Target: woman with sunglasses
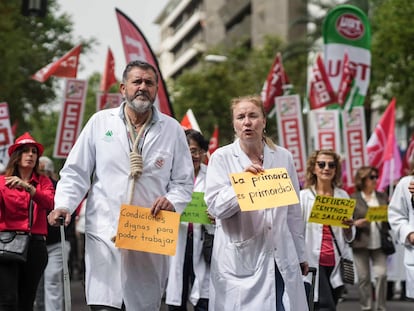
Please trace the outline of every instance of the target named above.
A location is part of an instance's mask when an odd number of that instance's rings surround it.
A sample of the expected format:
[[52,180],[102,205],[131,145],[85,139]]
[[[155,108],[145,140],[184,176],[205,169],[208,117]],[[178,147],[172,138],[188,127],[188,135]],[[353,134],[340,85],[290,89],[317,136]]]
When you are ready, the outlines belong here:
[[[352,219],[347,219],[343,221],[343,225],[348,225],[348,228],[343,228],[336,226],[323,225],[318,223],[308,222],[309,217],[317,195],[327,196],[337,198],[350,198],[344,189],[340,189],[341,181],[341,167],[340,156],[332,150],[318,150],[313,152],[308,159],[307,164],[305,187],[300,193],[300,202],[302,207],[304,219],[306,222],[306,231],[305,235],[309,266],[314,267],[318,267],[317,270],[314,294],[315,310],[336,310],[336,305],[343,292],[343,280],[342,280],[339,267],[340,257],[337,247],[338,245],[343,258],[352,259],[352,252],[348,244],[353,239],[355,232]],[[311,283],[310,274],[305,279],[306,283]]]
[[[356,235],[355,240],[351,243],[355,267],[358,277],[358,286],[361,310],[386,310],[387,272],[387,256],[381,248],[381,242],[380,237],[381,231],[388,234],[389,228],[388,222],[370,222],[365,218],[369,207],[376,207],[383,206],[388,204],[388,197],[386,193],[376,191],[378,175],[378,169],[370,166],[363,166],[357,170],[355,177],[355,183],[356,191],[350,196],[356,200],[356,205],[353,216],[356,229]],[[375,276],[375,306],[373,300],[371,280],[371,268]]]

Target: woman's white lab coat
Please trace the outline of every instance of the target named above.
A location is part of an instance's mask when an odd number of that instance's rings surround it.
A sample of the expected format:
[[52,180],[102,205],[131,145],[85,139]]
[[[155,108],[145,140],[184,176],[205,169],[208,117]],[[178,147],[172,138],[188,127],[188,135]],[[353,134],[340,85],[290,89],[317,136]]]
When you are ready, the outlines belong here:
[[[307,310],[307,305],[305,291],[300,269],[300,262],[305,262],[304,225],[299,204],[285,206],[257,211],[241,212],[233,189],[230,180],[229,173],[241,173],[251,162],[239,145],[239,139],[232,144],[218,149],[212,156],[208,164],[205,198],[209,213],[216,217],[216,230],[211,267],[210,301],[209,308],[214,311],[241,310],[276,310],[276,292],[275,261],[284,280],[285,289],[283,297],[284,306],[286,311]],[[296,171],[291,153],[279,146],[274,150],[265,145],[264,152],[264,169],[283,167],[287,169],[297,194],[299,194],[299,186]]]
[[[73,213],[89,189],[86,210],[86,238],[85,253],[86,275],[86,298],[88,304],[105,305],[120,308],[123,300],[128,310],[159,310],[160,300],[165,289],[168,272],[168,256],[135,251],[118,250],[110,239],[116,236],[121,204],[129,204],[130,166],[129,154],[131,146],[123,116],[124,103],[120,108],[103,110],[93,115],[84,128],[72,149],[60,173],[61,177],[57,187],[55,199],[55,208],[67,208]],[[181,212],[190,200],[193,188],[193,166],[184,132],[176,120],[162,114],[154,107],[153,112],[153,120],[141,144],[144,166],[142,175],[135,183],[132,205],[150,207],[157,197],[164,196],[174,205],[176,211]]]
[[414,298],[414,246],[407,242],[407,238],[410,233],[414,232],[414,208],[411,203],[412,194],[408,190],[409,184],[413,177],[414,176],[406,176],[401,179],[394,190],[388,209],[388,220],[395,235],[397,240],[405,247],[404,258],[404,262],[406,274],[406,296],[409,297]]
[[[180,226],[176,255],[170,258],[170,269],[166,294],[166,304],[180,306],[182,302],[183,276],[183,271],[187,239],[188,223],[182,222]],[[194,283],[191,289],[189,298],[192,304],[195,306],[200,298],[204,298],[208,299],[209,295],[209,288],[210,268],[204,259],[202,251],[202,235],[201,224],[193,223],[193,266],[195,277]],[[199,172],[195,180],[194,189],[195,192],[204,192],[205,190],[206,165],[202,164]],[[208,228],[210,233],[214,233],[214,225],[206,225]]]
[[[321,248],[323,225],[321,224],[308,222],[309,217],[315,200],[315,189],[312,185],[312,191],[309,189],[300,190],[300,202],[302,207],[304,220],[306,223],[306,232],[305,236],[307,253],[309,266],[318,268]],[[355,228],[352,226],[352,238],[348,241],[343,232],[342,227],[332,226],[331,227],[341,251],[343,257],[352,260],[352,251],[348,243],[352,242],[355,236]],[[343,283],[340,273],[339,265],[340,259],[337,248],[334,243],[335,262],[335,266],[330,278],[330,282],[333,288],[336,288],[344,284]],[[319,301],[319,270],[317,269],[314,292],[314,301]],[[347,192],[339,188],[334,188],[334,198],[349,198]],[[311,283],[311,274],[304,278],[306,282]]]

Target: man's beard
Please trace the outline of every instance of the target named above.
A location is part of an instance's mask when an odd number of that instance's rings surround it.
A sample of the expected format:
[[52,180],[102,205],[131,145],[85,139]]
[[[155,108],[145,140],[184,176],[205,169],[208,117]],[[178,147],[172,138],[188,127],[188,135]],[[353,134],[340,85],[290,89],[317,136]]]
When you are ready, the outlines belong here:
[[135,111],[137,113],[141,114],[146,112],[150,110],[154,102],[155,101],[150,99],[149,100],[149,96],[147,96],[148,99],[146,100],[141,100],[137,99],[138,95],[141,95],[140,94],[136,95],[133,97],[135,98],[129,99],[127,96],[126,101],[129,107]]

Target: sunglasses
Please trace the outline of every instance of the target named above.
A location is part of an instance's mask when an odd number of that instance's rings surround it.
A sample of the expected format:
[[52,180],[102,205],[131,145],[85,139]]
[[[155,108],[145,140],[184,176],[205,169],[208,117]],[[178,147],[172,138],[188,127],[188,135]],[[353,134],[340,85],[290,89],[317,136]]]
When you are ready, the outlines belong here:
[[376,175],[372,175],[368,177],[372,180],[377,180],[378,178],[378,176]]
[[316,163],[320,169],[324,169],[327,165],[329,169],[333,169],[336,168],[336,163],[332,161],[328,162],[324,161],[317,161]]

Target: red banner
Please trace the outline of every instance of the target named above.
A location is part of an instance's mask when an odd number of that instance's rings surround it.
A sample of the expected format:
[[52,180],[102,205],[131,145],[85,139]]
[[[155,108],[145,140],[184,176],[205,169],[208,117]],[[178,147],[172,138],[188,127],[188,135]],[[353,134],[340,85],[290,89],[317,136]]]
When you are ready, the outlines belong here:
[[212,155],[214,152],[219,146],[219,129],[217,125],[216,125],[214,129],[214,131],[211,138],[210,137],[208,151],[209,155]]
[[8,150],[9,146],[13,144],[14,137],[13,137],[10,120],[8,105],[6,102],[1,102],[0,105],[0,159],[0,163],[6,166],[9,160]]
[[103,92],[108,92],[109,88],[114,84],[118,82],[115,76],[115,63],[114,59],[113,54],[110,48],[108,48],[107,57],[106,56],[105,66],[101,81],[100,90]]
[[344,128],[344,137],[346,168],[346,176],[347,188],[352,188],[354,184],[354,179],[356,171],[363,166],[368,165],[368,159],[365,145],[366,139],[366,132],[364,111],[364,107],[357,106],[359,107],[354,107],[350,113],[346,111],[342,111],[342,117]]
[[289,96],[282,96],[276,97],[276,114],[278,122],[279,144],[289,150],[292,154],[300,183],[303,185],[305,181],[306,169],[306,153],[305,142],[301,110],[300,99],[298,95],[291,95]]
[[277,52],[274,62],[268,75],[262,90],[262,100],[264,104],[265,111],[268,112],[274,107],[275,103],[275,97],[283,95],[283,86],[288,83],[288,78],[284,70],[282,60],[281,54]]
[[401,176],[401,159],[396,142],[395,131],[395,109],[396,101],[394,97],[375,128],[374,132],[369,139],[366,146],[369,157],[369,164],[378,168],[380,174],[377,186],[382,191],[388,184],[389,186],[391,180],[394,181],[398,180]]
[[98,111],[104,109],[119,107],[122,102],[123,98],[121,94],[119,93],[107,93],[97,92],[96,100],[96,110]]
[[314,140],[314,150],[323,149],[333,149],[336,153],[341,154],[341,147],[339,119],[339,110],[332,110],[318,109],[316,110],[311,110],[310,117],[311,119],[309,123],[313,128],[312,131],[312,136]]
[[327,73],[326,73],[324,64],[320,54],[318,54],[314,65],[312,70],[310,83],[309,90],[309,101],[311,109],[316,109],[320,108],[336,103],[336,97],[329,80]]
[[64,94],[64,101],[59,120],[59,123],[56,135],[53,158],[66,158],[75,142],[80,132],[82,122],[85,103],[87,88],[87,80],[67,79]]
[[81,45],[78,45],[67,53],[62,57],[56,61],[44,67],[35,73],[31,78],[42,83],[46,81],[50,76],[62,77],[71,78],[76,78],[79,60],[79,58],[81,51]]
[[355,73],[351,69],[350,67],[348,53],[345,51],[343,63],[342,74],[338,92],[337,97],[337,101],[339,105],[344,105],[351,90],[354,79]]
[[414,167],[411,167],[414,160],[414,134],[411,135],[408,146],[405,153],[403,164],[403,175],[409,175],[411,171]]
[[132,20],[118,9],[116,9],[116,15],[119,23],[124,51],[127,63],[134,60],[140,60],[148,62],[158,70],[159,77],[158,88],[158,95],[155,103],[158,107],[160,111],[168,115],[173,116],[173,112],[165,84],[160,71],[157,60],[147,41],[142,33]]

